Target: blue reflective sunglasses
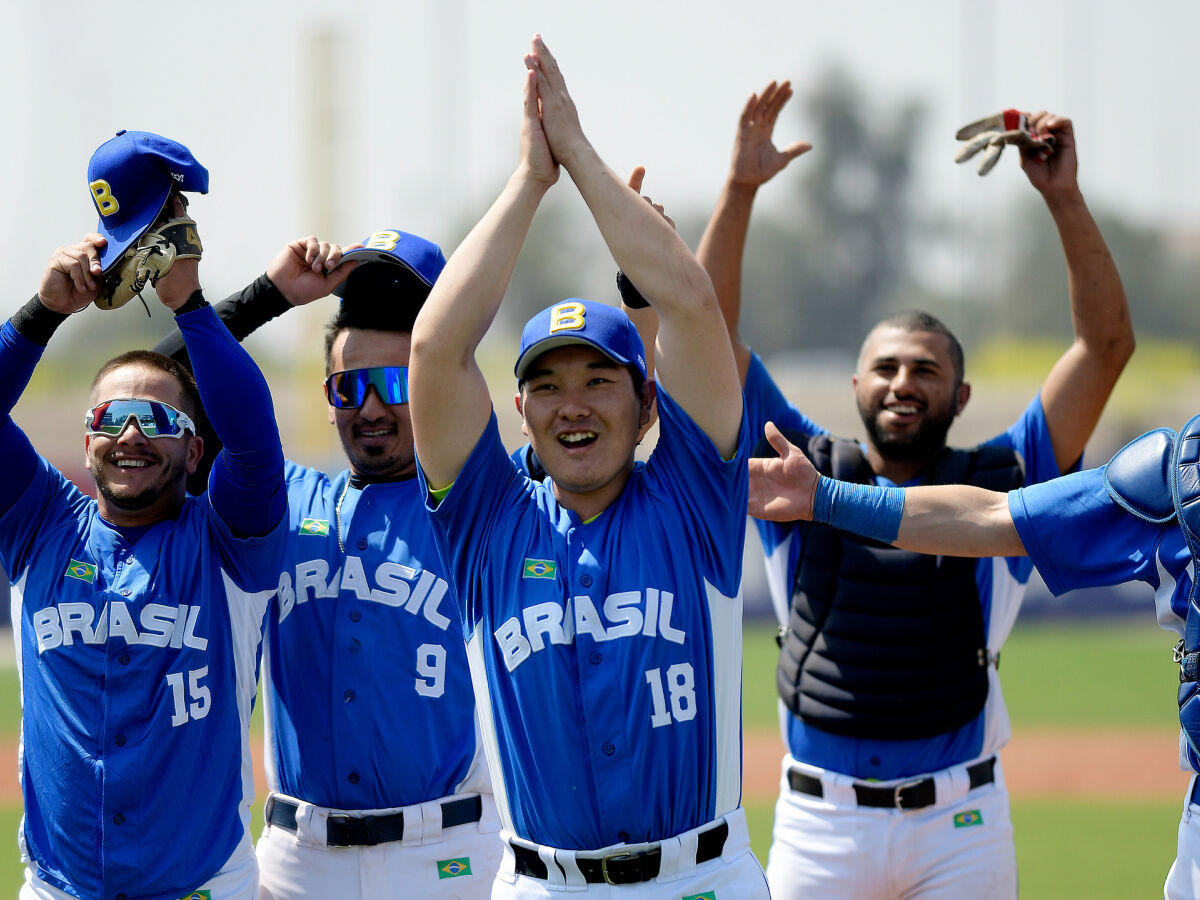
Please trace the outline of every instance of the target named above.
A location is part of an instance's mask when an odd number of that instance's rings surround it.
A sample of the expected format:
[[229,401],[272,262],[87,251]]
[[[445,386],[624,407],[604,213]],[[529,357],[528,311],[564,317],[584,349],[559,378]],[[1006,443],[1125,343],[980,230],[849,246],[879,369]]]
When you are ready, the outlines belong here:
[[407,367],[383,366],[341,371],[330,374],[325,381],[325,392],[329,404],[336,408],[360,408],[366,400],[368,389],[373,387],[382,402],[391,405],[407,403],[409,399],[408,382],[408,371]]
[[90,433],[118,436],[123,432],[130,418],[134,420],[141,433],[148,438],[179,437],[186,430],[195,435],[196,431],[195,425],[187,414],[163,402],[133,398],[117,398],[100,403],[85,413],[85,426]]

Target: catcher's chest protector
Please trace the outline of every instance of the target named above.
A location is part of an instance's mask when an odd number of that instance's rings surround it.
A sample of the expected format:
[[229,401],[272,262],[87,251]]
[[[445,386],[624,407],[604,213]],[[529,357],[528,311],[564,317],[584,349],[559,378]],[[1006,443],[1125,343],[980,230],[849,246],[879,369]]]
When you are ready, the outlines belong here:
[[1105,484],[1110,496],[1125,509],[1147,521],[1162,524],[1176,518],[1192,557],[1191,578],[1184,634],[1175,649],[1175,659],[1180,665],[1180,684],[1178,694],[1180,721],[1193,759],[1200,760],[1200,585],[1196,577],[1200,567],[1200,419],[1200,415],[1192,418],[1178,435],[1169,429],[1156,429],[1136,439],[1116,454],[1106,469]]
[[[819,524],[805,525],[786,631],[782,637],[776,689],[790,710],[809,724],[833,734],[882,739],[914,739],[946,733],[972,720],[983,709],[988,691],[986,634],[976,581],[977,559],[916,554]],[[1011,448],[984,446],[971,450],[948,449],[925,471],[924,484],[969,484],[1005,491],[1023,484],[1022,466]],[[874,476],[857,443],[820,436],[810,439],[806,450],[819,472],[850,482],[873,483]]]

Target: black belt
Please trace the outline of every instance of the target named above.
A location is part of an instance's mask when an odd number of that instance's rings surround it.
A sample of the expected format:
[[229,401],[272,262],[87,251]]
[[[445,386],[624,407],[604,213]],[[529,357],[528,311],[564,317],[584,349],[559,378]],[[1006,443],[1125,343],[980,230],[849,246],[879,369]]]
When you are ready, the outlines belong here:
[[[650,881],[659,875],[662,852],[658,844],[635,852],[616,852],[602,858],[575,857],[575,862],[586,881],[591,884],[627,885]],[[723,822],[697,835],[696,865],[720,857],[729,832],[727,822]],[[517,874],[544,880],[548,877],[547,866],[535,850],[516,844],[510,844],[516,859],[515,870]]]
[[[910,810],[922,809],[936,803],[935,781],[933,776],[884,787],[860,782],[853,785],[859,806]],[[819,778],[793,768],[788,771],[787,779],[792,790],[820,798],[824,796],[823,784]],[[996,758],[992,757],[966,767],[970,790],[993,782]]]
[[[333,847],[372,846],[383,843],[402,840],[404,835],[403,811],[391,814],[354,816],[343,814],[328,814],[326,821],[326,846]],[[442,829],[479,821],[482,815],[482,799],[478,795],[446,801],[441,804]],[[298,804],[273,794],[268,801],[266,819],[270,824],[296,833]]]

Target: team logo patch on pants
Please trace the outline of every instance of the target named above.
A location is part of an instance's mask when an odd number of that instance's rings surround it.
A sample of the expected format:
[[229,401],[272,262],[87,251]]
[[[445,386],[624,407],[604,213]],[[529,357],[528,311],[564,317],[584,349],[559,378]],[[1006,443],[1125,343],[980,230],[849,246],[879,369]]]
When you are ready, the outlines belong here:
[[468,857],[438,861],[436,862],[439,880],[447,878],[451,878],[463,876],[471,874],[470,861]]
[[715,891],[710,891],[702,893],[684,896],[681,900],[716,900],[716,895]]
[[953,821],[955,829],[984,824],[980,810],[971,810],[954,815]]
[[199,891],[194,891],[180,900],[211,900],[211,890],[197,890]]

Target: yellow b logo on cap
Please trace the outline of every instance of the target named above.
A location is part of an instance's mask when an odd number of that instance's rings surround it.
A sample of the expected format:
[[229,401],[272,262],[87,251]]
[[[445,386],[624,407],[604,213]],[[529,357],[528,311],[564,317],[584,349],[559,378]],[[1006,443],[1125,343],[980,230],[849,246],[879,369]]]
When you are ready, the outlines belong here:
[[89,185],[99,212],[103,216],[111,215],[119,211],[119,203],[113,195],[107,180],[96,180]]
[[375,249],[389,251],[393,250],[400,238],[399,233],[393,230],[374,232],[366,242],[365,247],[369,249]]
[[583,304],[576,302],[565,302],[554,307],[551,311],[551,320],[549,333],[553,334],[565,330],[582,330],[585,326],[585,314],[586,310]]

